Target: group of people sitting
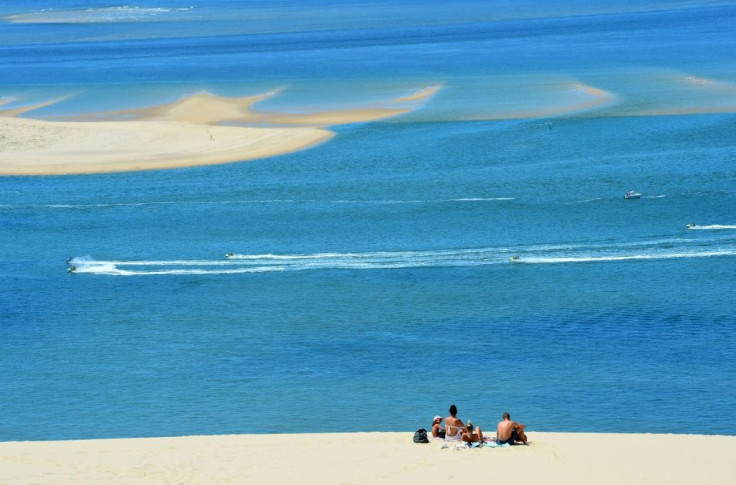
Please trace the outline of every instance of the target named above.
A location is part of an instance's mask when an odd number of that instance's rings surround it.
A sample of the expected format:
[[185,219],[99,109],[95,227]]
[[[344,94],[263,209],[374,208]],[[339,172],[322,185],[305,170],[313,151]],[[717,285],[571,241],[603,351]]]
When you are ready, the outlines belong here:
[[484,437],[480,427],[474,427],[470,420],[466,425],[457,417],[457,408],[453,403],[449,410],[450,416],[444,418],[445,426],[442,426],[443,418],[439,415],[434,417],[431,430],[432,437],[438,439],[443,439],[446,441],[455,441],[469,443],[477,443],[481,444],[485,441],[494,441],[498,444],[508,444],[513,445],[520,444],[529,445],[528,439],[525,433],[525,425],[512,421],[509,413],[505,412],[502,416],[502,420],[498,424],[495,438]]

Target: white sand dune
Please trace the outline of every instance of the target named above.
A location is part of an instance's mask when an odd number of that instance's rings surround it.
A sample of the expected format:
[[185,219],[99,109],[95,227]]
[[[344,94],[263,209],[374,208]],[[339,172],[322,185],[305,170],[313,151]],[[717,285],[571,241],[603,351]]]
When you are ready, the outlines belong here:
[[333,134],[329,130],[307,127],[265,128],[216,126],[170,121],[102,122],[50,122],[17,118],[0,118],[0,126],[3,136],[0,140],[0,175],[43,174],[71,174],[176,168],[256,159],[307,148],[330,138]]
[[[288,113],[255,111],[252,105],[279,92],[239,98],[228,98],[201,93],[176,102],[154,107],[88,114],[70,121],[49,121],[18,116],[55,102],[51,101],[33,105],[0,109],[0,175],[30,175],[75,174],[175,168],[242,161],[268,157],[304,149],[325,141],[335,135],[325,127],[334,125],[373,121],[403,114],[417,107],[440,88],[435,86],[424,89],[407,97],[390,100],[395,106],[348,110],[301,113]],[[3,99],[0,106],[7,105],[8,99]]]
[[584,485],[633,484],[659,485],[734,484],[736,465],[732,458],[736,452],[736,436],[716,436],[636,434],[530,433],[532,445],[503,448],[464,449],[442,448],[441,442],[414,445],[411,433],[373,433],[203,436],[190,437],[43,442],[0,442],[0,483],[19,485],[40,483],[67,484],[92,483],[142,484],[211,484],[280,483],[318,484],[357,483],[435,484],[479,482]]

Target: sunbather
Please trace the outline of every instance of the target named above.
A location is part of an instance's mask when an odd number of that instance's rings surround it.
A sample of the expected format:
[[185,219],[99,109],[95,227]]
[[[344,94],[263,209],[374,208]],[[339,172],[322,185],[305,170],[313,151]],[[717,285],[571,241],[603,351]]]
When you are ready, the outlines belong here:
[[525,434],[525,425],[510,420],[510,413],[503,413],[502,417],[502,421],[498,423],[496,441],[500,444],[505,444],[507,443],[512,445],[521,443],[526,445],[528,442],[527,436]]
[[438,415],[434,417],[432,425],[432,429],[431,433],[433,438],[445,438],[446,432],[442,425],[443,418]]
[[473,428],[473,425],[471,421],[468,421],[468,423],[464,430],[463,429],[462,441],[470,443],[483,443],[483,436],[482,431],[480,427]]
[[450,416],[445,418],[445,428],[446,434],[445,439],[452,441],[460,441],[462,437],[462,431],[465,426],[461,420],[456,417],[457,413],[457,407],[453,404],[449,408]]

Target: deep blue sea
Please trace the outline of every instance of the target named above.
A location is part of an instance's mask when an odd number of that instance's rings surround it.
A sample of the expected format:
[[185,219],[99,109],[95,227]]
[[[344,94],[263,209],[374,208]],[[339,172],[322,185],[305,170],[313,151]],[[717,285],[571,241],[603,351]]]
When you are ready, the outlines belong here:
[[[298,111],[366,106],[435,85],[443,87],[418,110],[389,120],[333,127],[335,138],[308,150],[255,161],[185,169],[88,175],[0,177],[0,441],[287,432],[414,431],[456,403],[460,417],[491,429],[505,410],[534,431],[736,434],[736,2],[657,0],[627,1],[307,1],[143,0],[123,2],[5,0],[0,7],[0,95],[10,107],[63,99],[23,116],[49,118],[170,102],[204,90],[227,97],[283,90],[262,107]],[[605,103],[589,105],[591,93],[608,92]],[[65,271],[68,257],[79,269],[75,275]],[[628,189],[642,194],[640,199],[624,200]]]

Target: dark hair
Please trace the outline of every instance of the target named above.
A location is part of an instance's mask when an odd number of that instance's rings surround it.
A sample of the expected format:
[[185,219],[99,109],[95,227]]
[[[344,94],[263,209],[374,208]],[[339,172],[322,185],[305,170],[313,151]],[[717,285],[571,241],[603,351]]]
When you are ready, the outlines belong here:
[[502,415],[502,419],[510,419],[510,414],[506,412],[505,411]]
[[455,405],[456,404],[452,404],[449,409],[449,412],[452,417],[455,417],[457,413],[457,409]]

